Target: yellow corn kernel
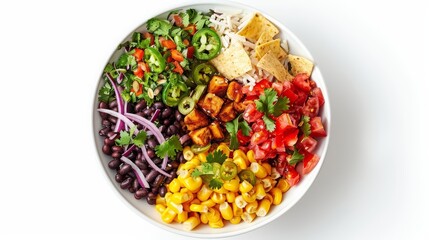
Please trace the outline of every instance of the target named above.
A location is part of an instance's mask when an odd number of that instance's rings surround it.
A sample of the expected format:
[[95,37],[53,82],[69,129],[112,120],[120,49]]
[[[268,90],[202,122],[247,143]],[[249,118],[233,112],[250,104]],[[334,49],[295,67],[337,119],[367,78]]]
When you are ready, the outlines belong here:
[[201,221],[200,220],[198,217],[192,216],[193,217],[189,217],[183,224],[185,230],[189,231],[193,229],[199,225]]
[[286,179],[280,179],[280,181],[279,179],[276,187],[280,189],[283,193],[287,192],[290,188],[290,186]]
[[268,174],[268,173],[265,168],[258,163],[256,162],[252,162],[250,166],[250,170],[254,173],[257,178],[265,178]]
[[168,206],[164,211],[161,216],[161,219],[166,223],[171,223],[174,219],[176,216],[176,212],[171,209]]
[[167,192],[165,196],[164,197],[164,198],[167,204],[168,201],[170,201],[170,196],[171,198],[172,194],[171,192]]
[[256,199],[259,200],[263,199],[265,197],[266,193],[265,191],[262,183],[257,183],[254,188],[255,190],[256,195]]
[[262,182],[265,192],[269,192],[274,186],[274,180],[270,177],[266,177],[260,181]]
[[233,157],[234,159],[238,157],[241,157],[247,161],[248,161],[248,157],[247,156],[242,150],[238,149],[239,150],[234,150],[233,155]]
[[214,192],[211,197],[211,198],[215,203],[219,204],[225,202],[226,198],[224,194]]
[[253,185],[246,180],[244,180],[244,181],[240,183],[239,188],[239,190],[242,194],[245,193],[249,192],[251,189],[252,191]]
[[231,220],[233,216],[233,212],[231,206],[226,202],[224,202],[219,205],[219,210],[223,218],[223,219],[227,220]]
[[159,194],[156,199],[156,204],[161,204],[165,206],[166,204],[165,198],[164,197],[160,197]]
[[209,226],[212,228],[221,228],[225,225],[224,224],[222,219],[218,220],[220,221],[214,222],[209,221]]
[[212,190],[216,193],[218,193],[225,194],[229,191],[225,189],[223,185],[222,187],[218,189],[216,189]]
[[215,206],[216,205],[216,201],[215,203],[212,199],[208,199],[208,200],[201,202],[201,206],[202,205],[206,206],[210,208]]
[[181,213],[176,215],[175,219],[173,220],[178,223],[182,223],[188,219],[188,212],[184,211]]
[[217,146],[217,150],[221,150],[228,158],[229,155],[231,150],[229,148],[225,143],[220,143],[218,147]]
[[190,160],[194,157],[194,153],[192,152],[190,147],[188,146],[187,146],[183,148],[183,157],[186,158],[184,159],[188,161]]
[[190,210],[193,212],[207,213],[208,211],[208,207],[200,204],[191,204],[190,206]]
[[198,157],[196,157],[192,158],[189,162],[190,162],[196,165],[197,166],[201,165],[201,161],[200,160]]
[[268,162],[265,162],[261,163],[261,166],[263,166],[267,172],[267,173],[271,173],[272,171],[272,167]]
[[219,222],[217,221],[221,220],[221,216],[219,211],[217,209],[213,208],[209,208],[209,213],[208,211],[207,215],[209,222]]
[[240,183],[238,178],[235,178],[228,181],[225,181],[223,187],[227,190],[231,192],[238,192]]
[[271,205],[271,203],[269,199],[262,199],[260,202],[259,206],[256,212],[256,215],[259,216],[266,216],[270,209]]
[[179,170],[188,170],[188,171],[196,168],[197,166],[194,162],[190,161],[187,162],[181,165],[178,169]]
[[200,161],[201,162],[207,162],[206,156],[207,158],[207,154],[205,151],[204,153],[200,153],[199,152],[198,157]]
[[208,222],[208,218],[207,213],[201,213],[200,215],[200,219],[203,224],[207,224]]
[[170,197],[170,201],[175,202],[173,203],[179,204],[189,201],[189,197],[190,198],[188,194],[186,193],[182,193],[178,192],[180,193],[175,193]]
[[181,187],[182,187],[186,186],[184,184],[184,180],[190,177],[191,177],[191,173],[187,170],[178,170],[177,172],[178,176],[177,178],[179,182]]
[[252,214],[245,212],[241,215],[242,220],[247,223],[250,223],[255,219],[256,215],[255,213]]
[[249,150],[246,155],[247,155],[248,161],[251,162],[256,162],[254,155],[255,157],[255,155],[253,150]]
[[197,198],[201,201],[205,201],[210,198],[211,195],[213,191],[208,187],[204,184],[203,184],[201,188],[198,192],[197,194]]
[[165,211],[166,207],[165,205],[161,204],[157,204],[156,203],[155,208],[157,211],[158,212],[161,214]]
[[179,192],[181,186],[179,180],[176,178],[175,178],[169,183],[168,188],[168,190],[173,193]]
[[183,182],[184,186],[190,191],[193,193],[197,193],[200,189],[202,184],[202,180],[201,177],[195,177],[197,178],[189,177],[188,177],[183,180]]
[[230,221],[231,224],[239,224],[241,221],[241,216],[234,216]]
[[245,208],[245,210],[246,212],[251,214],[256,213],[258,207],[258,203],[257,201],[253,201],[253,202],[247,204]]
[[226,195],[226,201],[229,203],[233,203],[235,200],[236,194],[233,192],[228,192],[224,195]]
[[234,158],[233,161],[237,166],[239,170],[240,171],[245,169],[249,166],[248,165],[245,159],[241,157],[236,157],[238,158]]
[[167,201],[167,207],[172,210],[177,214],[179,214],[183,212],[183,206],[182,204],[178,204],[172,201]]
[[273,201],[273,196],[271,194],[267,193],[265,197],[263,198],[269,200],[272,205]]
[[200,217],[200,216],[198,212],[194,212],[190,211],[189,213],[188,211],[188,218],[193,217],[201,218]]
[[277,170],[276,168],[272,168],[271,173],[270,175],[272,179],[277,179],[281,177],[281,175]]
[[201,201],[198,199],[196,198],[191,201],[190,200],[190,204],[201,204]]
[[243,208],[239,208],[235,203],[235,201],[232,205],[233,213],[234,216],[241,216],[243,212]]
[[247,205],[247,202],[244,200],[242,195],[240,195],[235,198],[235,204],[238,206],[236,207],[243,208]]
[[243,193],[242,196],[244,201],[248,202],[246,203],[251,203],[256,201],[256,194],[253,190],[252,192]]
[[275,187],[269,192],[271,193],[273,197],[273,201],[272,204],[277,205],[281,203],[283,195],[282,191],[279,188]]

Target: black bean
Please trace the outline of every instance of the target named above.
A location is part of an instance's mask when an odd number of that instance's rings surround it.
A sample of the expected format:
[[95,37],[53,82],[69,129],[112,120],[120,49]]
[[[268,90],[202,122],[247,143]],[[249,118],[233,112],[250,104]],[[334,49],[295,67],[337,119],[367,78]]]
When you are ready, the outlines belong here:
[[179,162],[175,161],[173,161],[172,160],[171,165],[173,169],[177,169],[179,165]]
[[153,187],[151,190],[152,193],[156,195],[158,194],[159,188],[160,187]]
[[147,197],[149,192],[148,191],[146,188],[141,188],[137,190],[135,195],[136,197],[136,193],[140,198],[138,199],[144,198],[142,197]]
[[159,174],[157,171],[152,169],[147,176],[145,176],[148,183],[152,183]]
[[143,198],[143,188],[138,189],[135,193],[134,196],[134,197],[139,200],[139,199]]
[[148,139],[147,142],[149,148],[154,149],[157,145],[157,143],[155,139],[151,138],[152,139]]
[[111,140],[110,138],[106,137],[104,140],[104,144],[110,146],[114,145],[115,144],[115,140]]
[[161,175],[158,175],[155,179],[154,184],[153,182],[153,187],[160,187],[160,186],[164,180],[165,178],[165,176],[160,174]]
[[170,172],[171,176],[172,177],[168,177],[165,182],[167,184],[171,182],[171,181],[177,177],[177,175],[176,170],[173,170]]
[[167,129],[168,128],[164,125],[161,125],[159,128],[159,129],[161,133],[165,133]]
[[102,136],[107,136],[107,135],[110,130],[110,128],[108,127],[106,127],[104,128],[99,131],[99,135]]
[[142,100],[138,103],[136,104],[134,110],[135,108],[135,112],[139,112],[145,109],[147,105],[145,100],[144,99]]
[[150,199],[148,196],[146,199],[148,204],[151,205],[155,205],[156,201],[156,199]]
[[169,119],[164,119],[162,122],[163,125],[170,125],[170,123],[171,123]]
[[147,153],[148,155],[151,159],[155,157],[155,151],[151,149],[147,149]]
[[105,102],[100,102],[98,106],[99,108],[104,109],[108,109],[109,108],[107,103]]
[[139,181],[136,179],[138,178],[134,179],[133,184],[132,182],[132,187],[135,189],[139,189],[140,187]]
[[138,113],[134,113],[137,115],[144,118],[147,116],[145,115],[141,112],[136,112]]
[[108,119],[110,122],[116,124],[117,120],[117,118],[112,116],[109,116]]
[[136,156],[137,161],[138,160],[142,159],[142,153],[139,151]]
[[167,130],[167,135],[171,135],[169,136],[176,134],[178,131],[177,127],[173,125],[170,125]]
[[144,128],[143,125],[139,124],[137,124],[137,128],[138,130],[142,130]]
[[128,188],[129,192],[134,193],[136,192],[136,189],[132,186]]
[[135,163],[141,170],[145,170],[148,169],[148,164],[139,159],[138,158],[135,162]]
[[110,116],[106,113],[100,112],[99,113],[100,116],[103,120],[108,118]]
[[111,169],[115,170],[116,169],[120,166],[121,162],[121,161],[117,159],[115,159],[111,160],[108,164],[108,167]]
[[150,169],[145,169],[147,170],[142,170],[143,175],[146,176],[150,173]]
[[182,127],[179,121],[176,121],[173,123],[174,125],[175,126],[179,129],[183,128]]
[[110,110],[117,112],[118,112],[118,108],[116,107],[114,107]]
[[153,159],[153,162],[157,165],[161,163],[162,163],[163,160],[161,158],[157,157]]
[[166,119],[170,117],[173,112],[171,108],[167,108],[163,110],[161,114],[161,118],[163,119]]
[[133,180],[131,180],[133,179],[129,177],[127,178],[123,181],[121,182],[120,187],[123,189],[128,189],[131,185]]
[[118,105],[116,100],[113,101],[109,103],[109,108],[112,109],[115,107],[119,106]]
[[125,176],[121,175],[118,173],[115,175],[115,181],[119,183],[123,182],[125,178]]
[[120,146],[113,146],[112,149],[112,151],[122,153],[123,152],[123,148]]
[[128,156],[129,159],[134,160],[135,160],[136,156],[135,152],[133,150]]
[[152,115],[153,111],[151,108],[148,108],[144,110],[141,112],[145,115],[143,116],[147,118],[150,117]]
[[132,169],[131,165],[127,164],[123,164],[119,170],[118,173],[122,175],[125,175],[131,171]]
[[111,131],[107,133],[107,137],[115,139],[119,138],[119,134],[115,132]]
[[113,152],[111,156],[116,159],[120,159],[122,155],[120,152],[116,151],[114,152]]
[[167,172],[173,169],[171,165],[172,164],[167,164],[166,169],[165,167],[165,171],[167,171]]
[[152,107],[156,109],[162,109],[164,106],[165,105],[161,102],[155,102]]
[[175,119],[180,122],[183,118],[183,116],[177,109],[175,112]]
[[167,190],[165,186],[161,186],[159,189],[159,194],[161,197],[165,197],[165,196],[167,192]]
[[103,119],[102,122],[102,126],[105,127],[110,127],[111,125],[110,121],[109,121],[105,119]]
[[109,155],[110,155],[112,151],[111,152],[111,147],[107,145],[103,145],[102,150],[104,154]]

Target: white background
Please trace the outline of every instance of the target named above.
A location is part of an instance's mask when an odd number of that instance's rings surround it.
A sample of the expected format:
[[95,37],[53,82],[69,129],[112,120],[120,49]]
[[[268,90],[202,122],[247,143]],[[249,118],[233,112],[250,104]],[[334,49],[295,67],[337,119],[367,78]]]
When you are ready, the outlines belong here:
[[[325,163],[313,185],[299,203],[284,215],[267,226],[234,239],[355,239],[429,239],[429,182],[428,125],[429,85],[428,70],[429,16],[427,1],[342,1],[338,0],[310,1],[242,1],[270,14],[291,29],[304,43],[312,53],[326,80],[332,107],[332,131],[330,145]],[[92,139],[91,110],[96,82],[111,52],[124,37],[147,18],[167,8],[170,1],[105,1],[98,3],[87,1],[1,1],[0,6],[0,93],[1,106],[0,234],[0,239],[74,239],[78,236],[108,239],[146,239],[154,234],[160,239],[184,239],[179,236],[160,230],[139,217],[122,202],[113,191],[100,168]]]

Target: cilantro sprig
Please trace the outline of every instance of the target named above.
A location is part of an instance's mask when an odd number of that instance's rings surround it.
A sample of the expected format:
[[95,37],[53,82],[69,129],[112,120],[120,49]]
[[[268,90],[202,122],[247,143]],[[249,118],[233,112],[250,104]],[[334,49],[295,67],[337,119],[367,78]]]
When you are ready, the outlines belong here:
[[217,150],[212,153],[208,154],[207,158],[207,162],[203,163],[192,172],[191,175],[194,178],[201,176],[206,183],[208,183],[209,187],[213,189],[220,189],[223,185],[223,180],[221,179],[220,172],[220,167],[227,158],[227,157],[221,150]]
[[289,99],[286,97],[278,97],[276,91],[272,88],[265,89],[263,94],[260,95],[258,100],[255,100],[256,107],[258,111],[264,113],[263,120],[265,124],[268,131],[273,132],[275,129],[275,122],[270,116],[272,115],[276,117],[280,115],[285,111],[289,109]]
[[238,130],[241,129],[243,135],[248,136],[250,135],[251,128],[250,127],[246,121],[239,121],[241,115],[240,115],[232,121],[225,124],[226,129],[230,135],[230,148],[233,149],[237,149],[239,146],[237,135]]
[[133,135],[134,131],[135,133],[136,127],[132,127],[129,131],[121,131],[120,134],[120,138],[116,139],[115,141],[116,145],[121,146],[123,146],[133,144],[137,146],[138,147],[142,147],[144,144],[147,138],[147,134],[146,132],[142,130],[138,132],[138,133],[134,138]]
[[309,136],[311,133],[311,127],[309,123],[310,119],[310,117],[305,115],[303,115],[299,124],[300,127],[302,131],[305,136]]
[[294,149],[294,151],[289,161],[288,161],[290,165],[293,165],[298,163],[303,160],[304,156],[303,155],[299,153],[297,149]]
[[176,153],[179,151],[182,151],[183,149],[178,136],[176,135],[174,135],[168,139],[164,142],[159,145],[158,144],[155,148],[156,155],[161,158],[163,158],[166,156],[167,156],[174,159],[176,157]]

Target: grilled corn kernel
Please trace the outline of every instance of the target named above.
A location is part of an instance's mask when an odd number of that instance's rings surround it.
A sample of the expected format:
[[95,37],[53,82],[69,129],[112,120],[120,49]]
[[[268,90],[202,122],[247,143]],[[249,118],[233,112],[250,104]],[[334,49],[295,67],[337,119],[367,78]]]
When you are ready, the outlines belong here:
[[247,202],[244,200],[242,195],[240,195],[235,198],[235,204],[238,206],[236,207],[243,208],[247,205]]
[[271,193],[273,197],[273,202],[271,202],[275,205],[277,205],[281,203],[283,195],[282,191],[279,188],[275,187],[269,192]]
[[252,162],[250,166],[250,170],[254,173],[257,178],[265,178],[268,174],[268,173],[265,168],[258,163],[256,162]]
[[239,224],[241,221],[241,216],[234,216],[230,221],[231,224]]
[[169,183],[168,187],[169,191],[173,193],[179,192],[181,185],[178,179],[176,178],[175,178]]
[[161,214],[165,211],[166,207],[165,205],[161,204],[157,204],[156,203],[155,208],[157,211],[158,212]]
[[219,204],[225,202],[226,198],[224,194],[214,192],[211,197],[211,198],[215,203]]
[[229,148],[225,143],[221,143],[217,148],[217,150],[221,150],[226,156],[229,156],[231,150]]
[[235,199],[236,195],[234,192],[227,192],[226,195],[226,199],[228,203],[233,203]]
[[205,151],[204,153],[200,153],[199,152],[198,157],[200,161],[201,162],[206,162],[207,160],[206,161],[207,154]]
[[239,190],[242,194],[245,193],[249,192],[251,189],[252,191],[253,185],[246,180],[244,180],[244,181],[240,183],[239,188]]
[[219,205],[219,210],[223,218],[223,219],[227,220],[231,220],[233,217],[233,212],[231,206],[226,202],[224,202]]
[[217,209],[213,208],[209,208],[209,213],[208,211],[207,215],[209,222],[219,222],[217,221],[221,220],[221,216],[219,211]]
[[193,177],[189,177],[183,180],[183,182],[184,186],[190,191],[193,193],[195,193],[199,191],[202,184],[202,180],[201,177],[197,177],[194,179]]
[[269,212],[271,205],[271,203],[269,199],[262,199],[260,202],[260,203],[256,212],[256,215],[259,216],[267,216],[265,215]]
[[166,203],[165,198],[158,195],[156,199],[156,204],[163,204],[165,207]]
[[242,194],[243,200],[247,202],[247,203],[251,203],[256,201],[256,193],[252,192],[254,193],[250,192],[246,192],[248,193],[244,193]]
[[257,183],[254,188],[255,190],[256,195],[256,199],[259,200],[263,199],[265,197],[266,193],[265,191],[262,183]]
[[273,204],[273,196],[271,194],[267,193],[265,197],[263,198],[269,200],[271,204],[272,202]]
[[235,178],[228,181],[225,181],[223,187],[227,190],[231,192],[238,192],[240,183],[238,178]]
[[179,214],[183,212],[183,206],[182,204],[178,204],[172,201],[167,201],[167,207],[172,210],[177,214]]
[[197,194],[197,198],[201,201],[205,201],[210,198],[211,195],[213,191],[208,187],[204,184],[203,184],[201,188],[198,192]]
[[208,218],[207,213],[201,213],[200,215],[200,219],[203,224],[207,224],[208,222]]
[[208,207],[200,204],[191,204],[190,206],[190,210],[194,212],[207,213],[208,211]]
[[253,201],[253,202],[247,204],[245,208],[245,212],[246,212],[251,214],[256,213],[258,207],[258,203],[257,201]]
[[222,228],[224,225],[223,221],[221,220],[223,219],[220,219],[216,222],[209,221],[209,226],[212,228]]
[[276,168],[272,168],[271,173],[270,175],[272,179],[277,179],[281,177],[281,175],[277,170]]
[[164,211],[161,216],[161,219],[166,223],[171,223],[174,219],[176,216],[176,212],[171,209],[168,206]]
[[280,181],[279,179],[276,187],[280,189],[283,193],[287,192],[290,188],[290,186],[286,179],[280,179]]
[[179,223],[182,223],[188,219],[188,212],[184,211],[181,213],[176,215],[175,219],[174,220]]
[[272,171],[272,167],[268,162],[264,162],[260,164],[266,169],[267,173],[271,173]]
[[255,157],[254,151],[252,150],[247,151],[247,155],[246,153],[249,162],[256,162]]
[[189,162],[190,162],[196,165],[197,166],[201,165],[201,161],[200,160],[198,157],[196,157],[192,158]]
[[232,205],[233,213],[234,216],[241,216],[243,212],[243,208],[239,208],[235,203],[235,201]]
[[225,189],[223,185],[222,187],[218,189],[216,189],[212,190],[216,193],[218,193],[225,194],[229,191]]
[[208,200],[201,202],[201,204],[210,208],[210,207],[214,207],[216,204],[212,199],[208,199]]
[[255,219],[256,215],[257,214],[252,213],[254,214],[252,214],[245,212],[241,215],[242,220],[247,223],[250,223]]
[[189,231],[193,229],[199,225],[201,221],[200,220],[198,217],[192,216],[193,217],[189,217],[183,224],[185,230]]
[[247,156],[242,150],[238,149],[239,150],[235,150],[233,153],[233,157],[234,159],[238,157],[241,157],[246,160],[246,162],[248,161],[248,157]]
[[272,183],[274,183],[273,179],[270,178],[272,177],[267,177],[261,180],[261,181],[263,185],[265,192],[269,192],[274,186],[274,184]]
[[180,204],[186,202],[190,200],[189,198],[190,198],[188,194],[186,193],[182,193],[178,192],[180,193],[175,193],[170,197],[170,201],[175,202],[173,203]]
[[186,158],[184,159],[188,161],[190,160],[194,157],[194,153],[192,152],[190,147],[189,146],[185,146],[187,147],[184,147],[183,152],[183,157]]
[[239,171],[246,169],[248,167],[247,163],[245,159],[241,157],[236,157],[238,158],[234,158],[233,161],[237,166],[239,169]]

